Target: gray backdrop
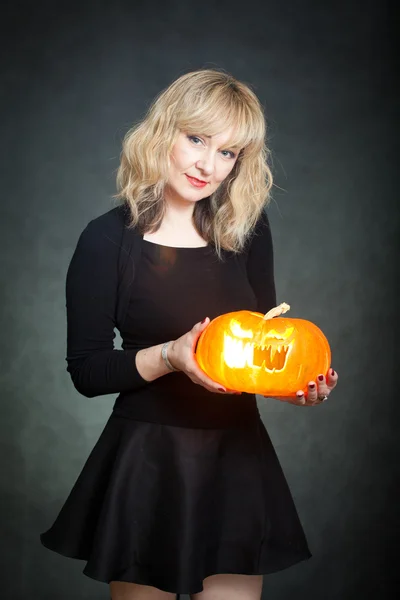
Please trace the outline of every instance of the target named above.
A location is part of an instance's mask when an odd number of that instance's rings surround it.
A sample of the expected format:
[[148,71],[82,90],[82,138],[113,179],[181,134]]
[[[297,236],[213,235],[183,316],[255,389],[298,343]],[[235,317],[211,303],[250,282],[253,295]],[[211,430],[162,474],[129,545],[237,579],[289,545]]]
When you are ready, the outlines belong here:
[[390,598],[390,549],[396,534],[395,476],[397,472],[394,378],[397,327],[395,319],[399,224],[395,190],[395,98],[389,4],[372,2],[243,2],[193,3],[171,0],[164,2],[13,3],[3,21],[2,34],[6,56],[2,78],[2,309],[2,389],[1,434],[2,596],[15,599],[108,599],[108,586],[83,576],[83,562],[62,557],[40,546],[39,533],[50,527],[109,416],[115,396],[86,399],[75,391],[66,370],[65,274],[80,232],[91,219],[110,209],[121,139],[132,122],[142,117],[154,95],[182,73],[205,66],[220,66],[252,85],[266,108],[277,185],[269,213],[273,229],[278,300],[292,304],[291,315],[316,321],[329,338],[340,384],[327,403],[312,410],[259,398],[261,414],[279,455],[309,541],[313,559],[265,578],[263,599],[345,600],[360,597]]

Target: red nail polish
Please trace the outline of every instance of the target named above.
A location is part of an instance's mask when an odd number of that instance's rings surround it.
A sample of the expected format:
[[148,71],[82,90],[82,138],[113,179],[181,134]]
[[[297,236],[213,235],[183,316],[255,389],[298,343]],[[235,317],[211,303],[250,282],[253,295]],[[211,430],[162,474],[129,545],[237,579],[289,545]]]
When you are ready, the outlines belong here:
[[218,388],[219,391],[224,392],[226,391],[222,388]]
[[335,372],[332,368],[332,373],[331,373],[333,377],[335,374]]
[[207,317],[203,319],[201,323],[202,324],[204,324],[207,318]]
[[318,378],[320,381],[323,381],[324,378],[323,375],[319,375]]
[[315,384],[313,383],[309,385],[310,389],[314,389],[315,388]]

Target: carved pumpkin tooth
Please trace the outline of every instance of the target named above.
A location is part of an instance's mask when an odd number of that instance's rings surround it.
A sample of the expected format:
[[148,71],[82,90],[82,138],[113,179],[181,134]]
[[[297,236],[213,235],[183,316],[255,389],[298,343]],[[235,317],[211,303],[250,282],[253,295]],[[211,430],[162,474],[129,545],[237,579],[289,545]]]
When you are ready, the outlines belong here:
[[254,351],[253,346],[250,341],[245,344],[245,350],[244,348],[245,354],[245,361],[248,367],[249,366],[253,366],[253,359]]

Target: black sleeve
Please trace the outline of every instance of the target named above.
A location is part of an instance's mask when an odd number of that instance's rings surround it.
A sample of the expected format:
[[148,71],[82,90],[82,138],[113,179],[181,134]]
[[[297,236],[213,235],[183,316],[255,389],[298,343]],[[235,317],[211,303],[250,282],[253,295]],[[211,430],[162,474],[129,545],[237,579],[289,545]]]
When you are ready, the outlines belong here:
[[128,391],[141,387],[148,383],[139,373],[135,364],[135,357],[138,350],[114,350],[118,277],[118,259],[120,236],[117,230],[113,231],[103,220],[98,218],[91,221],[81,234],[68,268],[66,279],[67,341],[67,369],[78,392],[87,397],[91,397]]
[[247,272],[249,281],[253,289],[257,299],[257,311],[264,314],[277,305],[274,275],[274,262],[272,237],[268,217],[264,209],[257,223],[249,243],[247,258]]

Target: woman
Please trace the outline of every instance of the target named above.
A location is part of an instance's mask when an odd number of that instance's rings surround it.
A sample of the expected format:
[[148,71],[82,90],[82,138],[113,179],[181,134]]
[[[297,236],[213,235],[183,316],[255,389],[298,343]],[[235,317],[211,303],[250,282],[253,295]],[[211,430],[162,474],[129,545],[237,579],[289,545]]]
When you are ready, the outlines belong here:
[[[196,363],[194,352],[199,336],[214,316],[241,308],[265,313],[276,305],[271,234],[265,211],[272,183],[265,140],[265,120],[259,101],[250,88],[222,71],[206,69],[182,75],[155,99],[144,120],[131,129],[125,137],[117,179],[121,204],[90,222],[81,235],[67,272],[67,369],[77,390],[88,397],[118,392],[112,414],[51,529],[41,535],[42,544],[58,553],[87,561],[84,574],[109,584],[112,600],[165,600],[186,592],[193,599],[259,600],[264,574],[284,569],[311,556],[286,480],[258,411],[255,395],[229,390],[207,377]],[[338,375],[330,369],[309,383],[307,395],[287,400],[299,405],[318,405],[336,385]],[[123,341],[122,350],[113,350],[114,327],[118,327]]]

